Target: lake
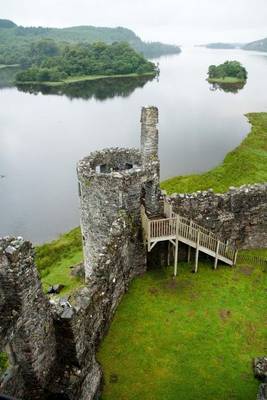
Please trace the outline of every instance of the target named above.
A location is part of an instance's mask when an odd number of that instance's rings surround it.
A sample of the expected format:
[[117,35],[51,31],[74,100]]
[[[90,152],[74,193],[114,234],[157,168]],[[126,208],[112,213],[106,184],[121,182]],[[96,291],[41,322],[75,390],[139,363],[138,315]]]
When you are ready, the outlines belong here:
[[[267,111],[267,54],[237,50],[214,50],[196,47],[184,48],[181,54],[158,59],[161,72],[158,79],[141,78],[100,81],[80,84],[58,90],[8,87],[0,85],[0,235],[21,235],[37,244],[49,240],[79,224],[79,206],[76,173],[76,162],[94,150],[112,146],[138,147],[140,138],[140,110],[143,105],[157,105],[160,113],[160,140],[161,180],[175,175],[196,173],[208,170],[222,161],[227,152],[236,147],[251,129],[244,115],[248,112]],[[248,71],[248,83],[237,91],[216,90],[206,81],[207,71],[210,64],[215,64],[234,59],[242,62]]]

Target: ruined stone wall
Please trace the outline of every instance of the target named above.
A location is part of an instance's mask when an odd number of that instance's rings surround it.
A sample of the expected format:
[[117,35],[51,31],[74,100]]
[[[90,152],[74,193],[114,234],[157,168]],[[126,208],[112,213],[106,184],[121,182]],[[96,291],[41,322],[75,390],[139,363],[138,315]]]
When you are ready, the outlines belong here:
[[239,187],[241,188],[231,188],[227,193],[221,194],[216,194],[211,190],[188,194],[174,194],[166,198],[173,204],[173,210],[183,216],[186,216],[215,233],[224,241],[229,240],[232,244],[236,244],[238,248],[252,248],[267,247],[267,184],[255,184]]
[[20,397],[22,391],[26,397],[33,399],[39,399],[44,390],[49,383],[51,378],[52,369],[55,368],[56,350],[55,334],[53,324],[52,315],[48,300],[43,294],[37,272],[34,263],[32,245],[21,238],[8,238],[0,240],[0,313],[1,317],[0,332],[0,349],[8,345],[9,361],[11,367],[8,374],[1,383],[2,390],[8,390],[9,394]]
[[0,393],[15,396],[22,400],[30,399],[37,400],[63,399],[74,400],[91,400],[97,398],[100,391],[102,375],[101,369],[95,357],[98,346],[109,326],[116,309],[129,284],[133,277],[146,271],[146,256],[138,225],[132,225],[126,212],[122,210],[120,216],[113,221],[107,234],[105,247],[99,255],[94,273],[86,285],[75,294],[70,302],[64,299],[52,300],[50,304],[41,289],[30,244],[21,240],[17,249],[13,250],[14,243],[19,243],[14,238],[1,241],[2,254],[0,259],[1,295],[1,349],[7,344],[11,347],[15,361],[1,383]]
[[[102,372],[95,358],[98,345],[107,331],[119,302],[128,288],[130,281],[136,274],[144,272],[146,266],[144,265],[145,255],[144,249],[138,238],[138,232],[127,223],[127,215],[123,214],[112,224],[112,228],[106,247],[101,254],[98,261],[98,276],[88,282],[86,286],[79,291],[71,303],[72,307],[56,305],[57,327],[60,337],[71,337],[72,344],[62,346],[61,354],[65,364],[73,366],[66,373],[69,377],[69,384],[64,390],[71,400],[79,399],[84,400],[93,399],[99,392],[101,384]],[[69,353],[70,348],[75,350]]]
[[160,180],[160,161],[158,155],[158,142],[159,138],[157,126],[158,122],[158,109],[152,106],[142,107],[141,118],[141,153],[142,165],[147,175],[147,180],[144,185],[144,193],[146,209],[147,214],[152,217],[154,216],[158,216],[160,212],[159,203],[160,192],[159,188]]

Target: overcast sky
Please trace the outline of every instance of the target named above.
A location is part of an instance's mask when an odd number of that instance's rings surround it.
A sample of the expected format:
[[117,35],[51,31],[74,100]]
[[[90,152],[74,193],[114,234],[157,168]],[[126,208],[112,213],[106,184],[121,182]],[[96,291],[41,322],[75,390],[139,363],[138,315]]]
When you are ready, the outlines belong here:
[[246,42],[267,37],[267,0],[126,0],[0,0],[1,12],[1,18],[8,18],[20,25],[27,26],[50,26],[61,27],[79,25],[112,26],[123,26],[132,29],[145,40],[156,40],[180,44],[195,44],[204,42],[225,41]]

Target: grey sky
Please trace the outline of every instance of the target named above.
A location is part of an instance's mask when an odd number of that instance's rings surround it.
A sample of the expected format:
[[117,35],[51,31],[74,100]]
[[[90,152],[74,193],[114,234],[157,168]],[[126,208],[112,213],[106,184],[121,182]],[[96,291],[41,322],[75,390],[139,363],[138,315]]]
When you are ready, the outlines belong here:
[[124,26],[132,29],[145,40],[158,40],[172,43],[183,44],[217,41],[228,41],[245,42],[267,37],[267,0],[127,0],[0,0],[1,10],[1,18],[8,18],[21,25],[28,26],[59,26],[57,27],[80,25],[113,26]]

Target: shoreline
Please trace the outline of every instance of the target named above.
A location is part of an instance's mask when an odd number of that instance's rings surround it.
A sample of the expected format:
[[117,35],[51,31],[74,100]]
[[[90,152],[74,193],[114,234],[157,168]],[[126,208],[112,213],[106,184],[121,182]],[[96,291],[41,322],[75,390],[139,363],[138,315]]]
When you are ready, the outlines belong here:
[[234,149],[227,153],[223,161],[218,165],[212,169],[200,174],[193,174],[189,175],[175,176],[161,182],[161,188],[169,194],[176,193],[192,193],[201,190],[207,190],[211,188],[218,193],[224,193],[232,186],[239,187],[245,184],[262,183],[267,182],[267,150],[266,146],[267,136],[267,111],[260,113],[249,113],[245,115],[251,125],[251,130],[241,143]]
[[223,78],[209,78],[206,80],[210,83],[215,83],[232,84],[244,84],[248,81],[246,80],[239,79],[237,78],[230,77],[227,77]]
[[66,85],[74,83],[89,81],[92,81],[104,79],[108,79],[127,78],[141,77],[148,76],[155,76],[158,74],[157,73],[153,71],[154,72],[148,72],[140,74],[135,73],[129,74],[104,75],[94,75],[76,76],[65,79],[66,80],[56,82],[52,81],[21,81],[23,82],[17,81],[14,83],[17,85],[36,85],[40,86],[40,85],[57,87],[58,86]]

